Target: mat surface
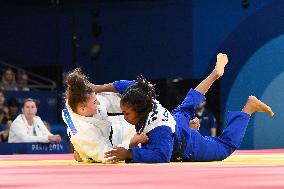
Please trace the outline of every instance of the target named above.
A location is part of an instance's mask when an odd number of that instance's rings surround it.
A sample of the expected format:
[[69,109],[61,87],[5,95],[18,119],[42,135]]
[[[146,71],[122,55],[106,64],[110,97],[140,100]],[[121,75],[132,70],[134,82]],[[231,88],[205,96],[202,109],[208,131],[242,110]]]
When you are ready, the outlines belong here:
[[284,188],[284,150],[255,150],[253,151],[237,151],[229,158],[222,162],[186,163],[156,164],[120,164],[110,165],[77,163],[72,160],[73,156],[69,154],[61,155],[18,155],[0,156],[0,189],[23,188],[66,188],[70,189],[77,188],[133,188],[137,189],[144,188],[211,188],[215,189],[232,188]]

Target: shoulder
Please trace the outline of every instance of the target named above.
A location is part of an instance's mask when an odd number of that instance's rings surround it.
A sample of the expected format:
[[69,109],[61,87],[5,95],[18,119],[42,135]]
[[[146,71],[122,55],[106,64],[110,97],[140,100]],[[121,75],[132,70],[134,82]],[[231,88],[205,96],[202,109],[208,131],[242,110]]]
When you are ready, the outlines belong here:
[[144,127],[144,132],[147,133],[148,133],[154,129],[158,128],[159,127],[166,127],[170,129],[173,134],[175,132],[175,128],[176,122],[170,112],[159,104],[158,101],[155,100],[154,102],[154,106],[153,111],[149,113],[148,120],[147,118],[145,129]]
[[14,121],[13,121],[11,126],[11,130],[16,130],[20,128],[26,128],[22,126],[25,124],[23,119],[22,118],[22,114],[21,114],[19,115],[18,115]]
[[19,115],[18,115],[14,121],[13,120],[12,125],[19,124],[19,123],[23,123],[24,122],[22,118],[22,114],[21,114]]
[[153,140],[160,141],[171,140],[173,138],[173,134],[171,128],[167,126],[162,125],[162,126],[157,127],[147,133],[147,135],[150,139],[151,137],[151,141]]
[[43,122],[41,118],[39,116],[35,116],[35,118],[34,119],[39,122]]

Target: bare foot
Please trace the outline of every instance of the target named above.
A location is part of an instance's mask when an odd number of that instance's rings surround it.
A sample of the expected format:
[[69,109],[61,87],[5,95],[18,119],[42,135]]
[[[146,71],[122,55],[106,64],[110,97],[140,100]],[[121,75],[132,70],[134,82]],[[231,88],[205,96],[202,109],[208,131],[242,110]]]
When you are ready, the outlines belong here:
[[83,161],[80,156],[78,152],[74,150],[74,159],[78,162],[83,162]]
[[274,114],[271,108],[267,105],[261,101],[259,100],[254,96],[249,96],[249,97],[245,106],[243,110],[243,112],[244,112],[251,115],[252,114],[255,112],[266,112],[268,115],[273,116],[274,116]]
[[228,62],[228,58],[226,54],[219,53],[217,56],[216,66],[215,67],[214,71],[213,71],[217,78],[221,77],[221,75],[222,77],[224,73],[224,69],[226,65]]

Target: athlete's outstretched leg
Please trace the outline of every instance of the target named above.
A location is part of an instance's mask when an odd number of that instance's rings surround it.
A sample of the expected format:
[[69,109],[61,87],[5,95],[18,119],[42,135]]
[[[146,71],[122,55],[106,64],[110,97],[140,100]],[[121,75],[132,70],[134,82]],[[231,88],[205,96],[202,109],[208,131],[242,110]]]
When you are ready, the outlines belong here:
[[[239,148],[245,134],[246,128],[246,124],[239,123],[239,121],[234,119],[236,119],[235,112],[230,112],[228,116],[227,128],[225,128],[225,129],[219,138],[225,143],[235,148]],[[243,109],[242,108],[242,112],[236,114],[246,114],[249,116],[256,112],[266,112],[268,115],[273,116],[274,114],[269,106],[268,106],[259,100],[254,96],[250,96],[247,101]]]
[[187,125],[189,120],[194,118],[196,109],[201,103],[205,101],[205,96],[204,96],[214,82],[224,74],[224,69],[226,65],[228,62],[228,58],[226,54],[219,53],[217,56],[216,66],[215,67],[211,74],[205,79],[194,89],[190,89],[182,103],[175,109],[172,113],[179,117],[181,116],[176,114],[185,113],[186,115],[186,119]]
[[202,137],[198,132],[198,135],[195,131],[191,130],[192,137],[190,141],[194,143],[192,150],[192,154],[191,161],[216,161],[225,159],[239,147],[242,141],[251,115],[256,112],[265,112],[271,116],[275,115],[274,114],[269,106],[268,106],[253,96],[250,96],[247,101],[242,111],[236,112],[230,112],[227,117],[227,126],[224,130],[220,137]]
[[217,56],[217,60],[216,63],[215,68],[210,75],[199,84],[195,89],[197,91],[205,95],[214,82],[224,74],[224,69],[225,67],[228,62],[228,58],[226,54],[219,53]]

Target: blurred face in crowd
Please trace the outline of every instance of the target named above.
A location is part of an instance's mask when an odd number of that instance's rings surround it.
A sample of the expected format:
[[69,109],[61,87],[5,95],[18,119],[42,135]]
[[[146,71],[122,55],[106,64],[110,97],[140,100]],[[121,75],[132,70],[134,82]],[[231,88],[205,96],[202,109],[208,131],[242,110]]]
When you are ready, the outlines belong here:
[[97,109],[100,104],[97,98],[96,99],[96,95],[97,94],[93,93],[88,96],[90,97],[88,97],[86,102],[82,103],[79,104],[77,108],[77,113],[80,115],[88,117],[92,117],[93,115],[97,113]]
[[10,82],[12,82],[14,77],[14,72],[11,70],[9,69],[4,72],[4,77],[5,81]]
[[3,92],[1,90],[0,93],[0,105],[3,105],[5,100],[5,96]]
[[8,115],[3,106],[2,108],[1,106],[0,111],[0,124],[6,124],[6,123],[8,119]]
[[27,101],[24,105],[22,109],[22,111],[26,118],[31,118],[35,116],[37,112],[37,107],[35,102],[31,101]]
[[18,82],[19,84],[19,85],[23,86],[27,86],[28,84],[28,75],[26,74],[22,74]]
[[6,116],[4,115],[8,115],[7,114],[4,109],[4,107],[1,107],[0,110],[0,118],[2,115]]
[[10,106],[9,109],[9,113],[14,116],[18,114],[18,110],[19,110],[18,106]]
[[206,102],[204,102],[196,109],[196,113],[198,116],[202,116],[205,110],[206,104]]

